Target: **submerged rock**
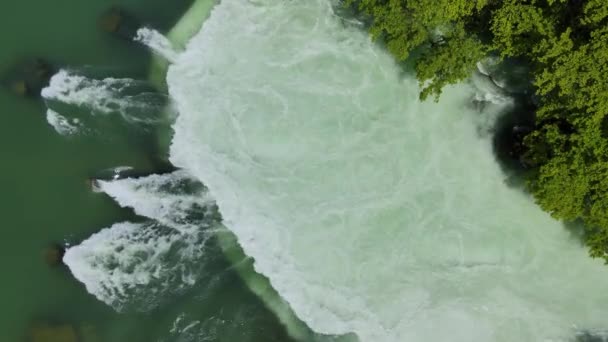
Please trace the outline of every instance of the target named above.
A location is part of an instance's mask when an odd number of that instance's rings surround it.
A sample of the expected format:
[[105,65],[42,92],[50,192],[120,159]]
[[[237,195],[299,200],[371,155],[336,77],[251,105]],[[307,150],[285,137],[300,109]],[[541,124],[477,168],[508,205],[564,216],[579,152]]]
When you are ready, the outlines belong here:
[[131,40],[135,37],[136,33],[140,26],[138,22],[134,17],[124,10],[118,7],[112,7],[101,15],[99,19],[99,26],[103,31],[124,39]]
[[528,125],[519,125],[515,124],[517,125],[512,126],[510,135],[511,147],[509,153],[512,158],[516,158],[522,162],[521,156],[522,157],[526,151],[526,148],[523,141],[527,134],[531,133],[533,131],[533,127]]
[[585,331],[578,334],[577,334],[575,342],[608,342],[608,333],[604,332]]
[[496,56],[491,56],[477,63],[477,71],[488,78],[495,86],[510,95],[514,95],[529,94],[533,93],[532,78],[527,62],[516,58],[508,58],[502,59]]
[[48,84],[55,70],[53,66],[42,58],[36,58],[32,60],[21,61],[7,71],[3,78],[4,82],[13,93],[20,96],[31,96],[36,97],[40,95],[40,91]]
[[12,91],[16,94],[20,96],[26,96],[28,92],[28,90],[27,83],[23,80],[18,80],[14,82],[13,82],[10,87]]
[[66,323],[64,322],[60,323],[52,320],[42,319],[34,322],[30,325],[27,331],[27,335],[25,341],[30,342],[101,342],[98,332],[95,326],[89,323],[84,322],[78,323]]
[[68,324],[63,324],[57,325],[46,323],[36,323],[30,328],[29,335],[29,342],[77,342],[79,341],[77,333],[75,328]]
[[94,193],[99,193],[100,191],[98,181],[96,178],[88,178],[87,180],[87,184],[91,192],[92,191]]
[[150,159],[151,168],[139,169],[129,166],[122,166],[100,170],[87,180],[89,186],[94,192],[99,192],[99,181],[108,181],[129,178],[139,178],[146,177],[153,174],[160,175],[170,174],[174,172],[178,169],[168,161],[156,156],[152,156]]
[[529,149],[524,143],[525,138],[536,129],[534,122],[534,108],[527,106],[522,100],[515,102],[518,104],[512,110],[501,117],[496,124],[495,128],[494,143],[494,149],[497,156],[503,166],[516,171],[526,170],[535,167],[535,163],[531,162],[527,157]]
[[45,248],[43,253],[44,259],[47,264],[54,267],[58,266],[62,264],[62,260],[65,253],[65,248],[58,244],[53,244]]
[[98,342],[100,341],[96,330],[94,326],[90,324],[84,324],[80,325],[79,330],[80,341],[85,342]]

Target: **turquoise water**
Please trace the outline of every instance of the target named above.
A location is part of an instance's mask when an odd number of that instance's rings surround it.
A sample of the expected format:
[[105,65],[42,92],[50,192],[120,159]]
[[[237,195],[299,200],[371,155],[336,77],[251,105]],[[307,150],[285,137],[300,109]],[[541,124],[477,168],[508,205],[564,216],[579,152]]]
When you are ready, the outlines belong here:
[[[59,327],[89,332],[87,341],[197,341],[286,341],[285,333],[274,317],[242,284],[237,276],[226,270],[229,266],[219,255],[213,264],[216,275],[223,274],[212,284],[203,284],[175,298],[169,303],[149,312],[128,312],[120,314],[88,293],[82,284],[76,281],[65,266],[53,267],[47,265],[44,255],[49,245],[57,243],[76,244],[113,223],[129,219],[138,220],[130,210],[122,209],[108,197],[91,191],[88,179],[97,176],[111,176],[113,167],[128,166],[143,174],[164,168],[162,152],[158,150],[155,136],[132,127],[126,128],[117,120],[113,120],[88,133],[70,137],[59,136],[45,120],[46,107],[40,98],[21,98],[4,87],[0,91],[0,112],[2,116],[0,139],[3,163],[0,172],[3,194],[0,198],[3,220],[2,230],[5,243],[2,248],[0,266],[5,271],[0,292],[2,341],[27,341],[34,326],[49,325],[54,332]],[[144,80],[149,76],[150,52],[140,45],[113,37],[100,30],[97,25],[98,16],[112,4],[107,1],[88,1],[62,0],[53,2],[35,1],[10,2],[0,6],[0,35],[3,47],[0,51],[0,73],[5,74],[20,60],[41,57],[56,65],[103,76],[126,77]],[[162,31],[167,31],[191,4],[189,0],[162,1],[158,0],[127,0],[119,3],[142,22]],[[171,329],[179,316],[184,327],[197,320],[206,322],[207,333],[196,337],[180,334],[179,326],[171,333]],[[84,115],[87,111],[65,106],[64,110]]]

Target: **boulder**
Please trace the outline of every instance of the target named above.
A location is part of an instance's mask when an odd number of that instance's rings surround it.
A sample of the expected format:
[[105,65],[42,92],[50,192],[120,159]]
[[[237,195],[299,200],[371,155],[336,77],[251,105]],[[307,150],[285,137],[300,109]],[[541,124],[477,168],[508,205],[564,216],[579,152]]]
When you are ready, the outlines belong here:
[[21,61],[17,63],[13,67],[9,69],[3,77],[4,82],[13,93],[21,97],[30,96],[36,97],[40,95],[40,91],[48,84],[55,71],[52,65],[39,57],[34,59]]
[[96,178],[88,178],[87,181],[88,186],[91,192],[96,193],[100,193],[101,191],[98,181]]
[[112,7],[106,11],[100,16],[98,24],[101,30],[123,39],[132,40],[135,36],[137,31],[140,27],[140,25],[136,19],[126,11],[118,7]]
[[96,329],[93,325],[84,323],[86,324],[84,324],[80,325],[79,330],[80,341],[85,342],[99,342],[100,340]]
[[50,266],[55,267],[61,265],[63,261],[63,257],[65,253],[65,248],[58,244],[51,244],[44,249],[43,255],[45,262]]
[[78,336],[76,331],[73,326],[66,324],[55,325],[47,323],[38,323],[33,325],[30,329],[29,334],[29,342],[78,342]]
[[11,85],[10,88],[13,92],[14,93],[20,96],[24,96],[28,95],[28,88],[27,83],[23,80],[16,80],[18,81],[14,81]]
[[99,24],[100,28],[104,31],[110,33],[114,33],[118,32],[122,22],[123,18],[120,9],[112,8],[105,13],[100,17]]

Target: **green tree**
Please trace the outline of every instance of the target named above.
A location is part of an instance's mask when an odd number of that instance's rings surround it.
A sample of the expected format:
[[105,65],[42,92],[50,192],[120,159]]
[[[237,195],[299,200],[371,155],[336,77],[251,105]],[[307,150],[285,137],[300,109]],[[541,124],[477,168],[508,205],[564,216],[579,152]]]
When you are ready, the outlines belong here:
[[[538,94],[542,96],[542,105],[537,112],[539,120],[558,118],[569,121],[573,128],[573,133],[556,132],[550,133],[546,130],[540,130],[526,138],[532,154],[538,151],[540,145],[533,139],[540,139],[548,143],[551,148],[548,160],[540,166],[536,175],[529,180],[530,188],[540,206],[557,218],[569,221],[581,219],[587,225],[587,240],[592,256],[603,257],[608,261],[608,86],[606,79],[608,73],[608,27],[604,26],[597,29],[591,28],[588,41],[574,41],[569,39],[570,30],[566,31],[560,39],[563,45],[555,44],[548,49],[547,56],[540,59],[543,63],[536,74],[535,82]],[[580,20],[586,25],[592,25],[597,21],[585,17]],[[556,139],[561,139],[562,143],[555,143]]]
[[[592,256],[603,257],[608,263],[608,138],[607,124],[608,106],[608,28],[608,2],[597,0],[582,2],[557,0],[535,1],[522,1],[508,0],[492,15],[493,46],[504,56],[522,56],[529,60],[533,70],[536,93],[540,100],[540,105],[536,113],[539,128],[524,139],[529,149],[526,159],[539,166],[528,179],[528,187],[539,205],[557,219],[568,221],[582,220],[586,227],[586,240]],[[558,122],[565,123],[570,129],[560,128]]]
[[[416,74],[422,89],[420,96],[422,100],[426,99],[429,95],[434,95],[436,99],[440,96],[442,88],[446,85],[456,83],[469,77],[475,67],[477,62],[484,58],[487,53],[487,47],[480,43],[478,39],[467,34],[462,24],[455,24],[449,31],[442,42],[424,50],[421,56],[417,61],[416,66]],[[455,53],[455,51],[460,51],[460,53]]]
[[406,60],[415,49],[421,49],[423,57],[416,60],[416,73],[422,89],[421,98],[425,100],[430,94],[438,98],[445,85],[459,82],[468,77],[475,67],[477,61],[483,57],[488,50],[475,35],[465,32],[464,26],[467,21],[474,19],[474,15],[488,4],[488,0],[429,0],[425,1],[413,0],[346,0],[345,4],[354,8],[371,19],[370,33],[373,39],[379,39],[385,42],[388,50],[400,61]]
[[554,36],[554,24],[555,18],[547,14],[549,9],[534,5],[535,1],[530,1],[506,0],[500,8],[493,13],[491,21],[491,28],[494,35],[493,42],[494,48],[500,52],[503,57],[521,57],[519,56],[532,57],[542,54],[538,44]]

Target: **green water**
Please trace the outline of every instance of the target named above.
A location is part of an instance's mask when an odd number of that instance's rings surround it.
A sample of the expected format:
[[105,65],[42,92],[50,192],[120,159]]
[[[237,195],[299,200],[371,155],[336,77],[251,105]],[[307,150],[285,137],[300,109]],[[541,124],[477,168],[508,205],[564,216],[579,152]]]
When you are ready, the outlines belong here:
[[[2,167],[0,171],[3,192],[1,197],[3,240],[0,263],[3,273],[0,295],[2,341],[27,341],[33,324],[42,323],[54,326],[90,327],[96,339],[90,338],[85,341],[197,341],[202,337],[189,337],[169,332],[177,317],[204,322],[209,331],[204,341],[287,341],[284,329],[228,268],[228,263],[218,257],[216,268],[222,275],[215,285],[200,284],[173,302],[147,313],[117,313],[90,295],[65,267],[51,267],[45,262],[44,251],[52,243],[76,244],[101,229],[117,222],[135,218],[130,211],[122,209],[106,196],[92,193],[86,180],[105,169],[123,165],[131,166],[141,172],[155,172],[159,167],[160,152],[156,149],[155,138],[148,135],[96,134],[66,138],[57,134],[45,121],[45,104],[39,99],[19,97],[4,87],[0,91],[0,143],[2,154]],[[145,79],[149,71],[150,55],[146,49],[133,43],[112,37],[97,28],[97,17],[113,3],[106,0],[60,0],[51,2],[38,0],[32,1],[10,2],[0,5],[0,73],[4,73],[23,58],[42,57],[55,65],[76,67],[91,66],[115,76]],[[190,0],[122,0],[119,4],[144,22],[161,31],[167,31],[190,4]]]

